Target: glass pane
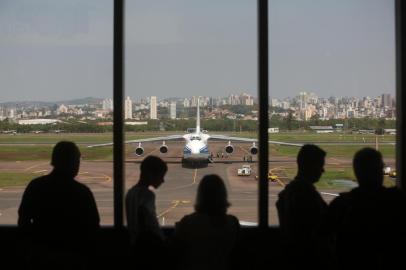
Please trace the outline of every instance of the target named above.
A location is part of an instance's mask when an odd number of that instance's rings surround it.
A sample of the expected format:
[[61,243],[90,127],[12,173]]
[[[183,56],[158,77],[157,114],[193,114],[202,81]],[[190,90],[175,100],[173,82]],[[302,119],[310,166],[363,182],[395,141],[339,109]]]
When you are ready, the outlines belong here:
[[[231,205],[229,212],[248,224],[257,223],[257,205],[256,156],[249,153],[252,142],[242,143],[232,139],[229,151],[234,150],[232,154],[227,154],[226,150],[229,140],[219,141],[212,136],[224,135],[257,139],[257,107],[255,98],[257,83],[256,65],[257,61],[256,32],[256,1],[193,1],[187,0],[165,1],[139,1],[128,1],[126,13],[126,94],[128,97],[126,115],[126,140],[133,140],[146,138],[187,134],[188,140],[182,138],[177,141],[163,139],[153,142],[133,143],[126,144],[126,189],[138,182],[140,162],[148,155],[157,155],[167,162],[169,167],[165,183],[156,190],[157,212],[160,224],[172,225],[185,215],[193,212],[198,183],[205,174],[218,174],[225,181]],[[201,133],[196,132],[197,103],[200,95]],[[249,165],[252,171],[249,176],[237,176],[238,170],[244,165]],[[201,164],[182,164],[183,158],[195,163],[198,155],[202,157]],[[188,147],[198,147],[198,154],[189,153]],[[207,163],[209,154],[213,155],[212,162]],[[207,134],[213,137],[205,142]],[[143,155],[136,154],[142,149]],[[252,155],[252,162],[247,161]]]
[[52,1],[11,1],[6,0],[0,3],[0,56],[0,141],[2,145],[0,149],[0,224],[17,224],[17,212],[24,189],[32,179],[49,173],[52,169],[50,163],[51,151],[56,142],[63,140],[73,141],[79,146],[82,156],[80,171],[76,179],[90,188],[96,199],[102,224],[113,224],[112,181],[112,147],[100,148],[88,148],[89,145],[112,141],[111,125],[105,125],[111,121],[110,112],[102,107],[103,98],[112,96],[112,1],[104,0],[95,2],[74,0]]
[[[366,0],[354,1],[303,1],[297,0],[285,1],[277,0],[270,3],[270,139],[294,143],[312,143],[318,145],[327,152],[325,172],[316,186],[325,201],[330,202],[338,193],[349,190],[357,185],[352,166],[352,158],[359,149],[366,147],[376,148],[382,153],[387,166],[384,184],[389,187],[395,185],[396,120],[395,115],[395,70],[394,1],[370,1]],[[270,158],[271,174],[276,176],[276,181],[270,182],[270,224],[278,224],[275,203],[278,194],[296,175],[296,157],[300,147],[270,145]]]

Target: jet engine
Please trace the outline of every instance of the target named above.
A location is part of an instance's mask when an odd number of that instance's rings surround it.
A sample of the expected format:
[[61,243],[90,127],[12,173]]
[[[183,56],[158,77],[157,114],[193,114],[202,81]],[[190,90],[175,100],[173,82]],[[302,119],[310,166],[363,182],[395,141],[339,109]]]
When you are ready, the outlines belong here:
[[233,144],[232,146],[230,141],[227,146],[225,148],[225,152],[229,154],[231,154],[235,151],[234,150]]
[[254,155],[258,154],[258,149],[255,144],[254,142],[253,145],[250,147],[249,152],[252,154],[250,155]]
[[162,145],[161,145],[159,149],[160,153],[165,154],[168,152],[168,147],[164,144]]
[[136,157],[137,156],[142,156],[144,152],[144,148],[140,145],[142,144],[140,142],[138,146],[135,150]]

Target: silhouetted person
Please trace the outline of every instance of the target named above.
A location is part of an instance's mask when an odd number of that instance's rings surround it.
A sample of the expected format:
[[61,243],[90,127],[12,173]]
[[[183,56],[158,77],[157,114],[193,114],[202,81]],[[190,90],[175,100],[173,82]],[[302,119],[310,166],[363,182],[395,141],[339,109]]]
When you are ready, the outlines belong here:
[[163,245],[164,241],[164,236],[158,222],[155,203],[155,194],[152,189],[158,189],[164,181],[165,175],[168,169],[166,163],[158,157],[154,156],[147,156],[142,162],[140,168],[140,178],[137,184],[132,187],[127,193],[126,198],[126,211],[128,227],[134,254],[139,256],[137,262],[140,267],[146,267],[153,268],[159,260],[156,260],[156,256],[164,251]]
[[324,170],[326,152],[314,145],[309,144],[303,146],[300,150],[297,157],[298,172],[294,180],[289,183],[279,194],[278,200],[276,203],[279,219],[281,234],[284,247],[289,258],[290,267],[303,267],[313,265],[314,257],[319,254],[320,233],[323,220],[327,210],[327,205],[314,185],[320,178]]
[[180,222],[176,223],[173,242],[176,253],[178,257],[178,265],[180,269],[228,269],[230,256],[237,242],[240,226],[237,218],[227,214],[227,210],[230,205],[227,199],[227,191],[222,179],[216,175],[205,175],[201,181],[198,188],[195,208],[195,212],[182,218]]
[[[405,199],[402,193],[395,188],[387,189],[383,187],[383,171],[384,165],[381,154],[373,148],[364,148],[356,153],[353,160],[354,172],[359,186],[346,193],[342,193],[329,204],[327,223],[335,238],[338,261],[341,269],[393,269],[396,263],[401,262],[399,255],[400,250],[404,251],[406,227],[405,220]],[[405,265],[403,261],[403,265],[398,268],[403,269]]]
[[26,188],[18,212],[18,225],[24,233],[32,236],[32,242],[30,263],[37,267],[59,267],[63,265],[74,264],[81,252],[86,250],[92,237],[99,227],[100,220],[94,197],[89,188],[74,179],[78,173],[80,164],[80,152],[78,148],[73,142],[61,141],[54,146],[51,164],[53,168],[50,174],[32,180]]

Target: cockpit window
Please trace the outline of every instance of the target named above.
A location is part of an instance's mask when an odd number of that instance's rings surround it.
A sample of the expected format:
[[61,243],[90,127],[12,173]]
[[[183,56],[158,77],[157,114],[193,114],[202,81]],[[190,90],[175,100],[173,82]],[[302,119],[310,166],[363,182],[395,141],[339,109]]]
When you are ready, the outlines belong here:
[[191,140],[199,140],[200,142],[201,138],[198,136],[193,136],[192,135]]

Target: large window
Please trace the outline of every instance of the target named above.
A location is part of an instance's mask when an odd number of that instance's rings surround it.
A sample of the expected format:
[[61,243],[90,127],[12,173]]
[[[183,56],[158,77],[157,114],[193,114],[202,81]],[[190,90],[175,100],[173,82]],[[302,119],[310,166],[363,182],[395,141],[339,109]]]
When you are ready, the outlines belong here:
[[[126,144],[126,189],[138,182],[140,161],[149,154],[156,155],[168,162],[169,169],[165,182],[157,191],[157,213],[161,224],[172,225],[185,215],[193,212],[197,188],[202,176],[209,174],[217,174],[223,178],[227,187],[231,204],[229,212],[235,215],[245,224],[257,224],[257,157],[249,152],[254,143],[231,140],[218,141],[214,136],[223,135],[257,139],[257,115],[256,27],[256,3],[252,1],[191,1],[187,0],[159,1],[138,0],[126,2],[126,39],[125,122],[126,140],[135,140],[157,137],[182,135],[191,136],[188,140],[180,139],[176,140],[162,139],[158,141]],[[212,156],[212,163],[206,160],[194,161],[194,154],[187,152],[196,145],[200,148],[202,155],[206,152]],[[201,134],[195,134],[198,102],[199,104]],[[238,176],[238,171],[244,165],[249,166],[246,175]],[[230,141],[231,148],[234,153],[227,153],[226,148]],[[137,156],[142,147],[144,151],[143,155]],[[207,151],[205,136],[212,136],[207,142]]]
[[[294,143],[315,143],[327,152],[325,172],[316,186],[326,201],[330,201],[341,192],[349,190],[357,185],[352,166],[352,158],[357,151],[364,147],[372,147],[382,152],[386,164],[384,185],[389,186],[396,185],[396,114],[394,1],[281,1],[271,1],[269,12],[270,27],[269,31],[270,51],[270,88],[269,92],[270,110],[270,139]],[[270,223],[278,224],[275,206],[276,195],[296,174],[296,156],[299,148],[292,146],[276,146],[270,145],[270,170],[277,180],[270,183]]]
[[0,151],[0,224],[16,224],[18,207],[26,184],[32,179],[49,173],[52,168],[50,164],[51,151],[54,144],[62,140],[69,140],[78,144],[82,155],[81,167],[77,180],[86,184],[94,193],[101,217],[102,224],[113,224],[112,167],[112,147],[100,148],[88,148],[89,145],[112,141],[111,111],[103,103],[103,98],[112,98],[112,82],[113,6],[111,0],[99,1],[5,1],[0,3],[0,81],[0,141],[2,145]]

